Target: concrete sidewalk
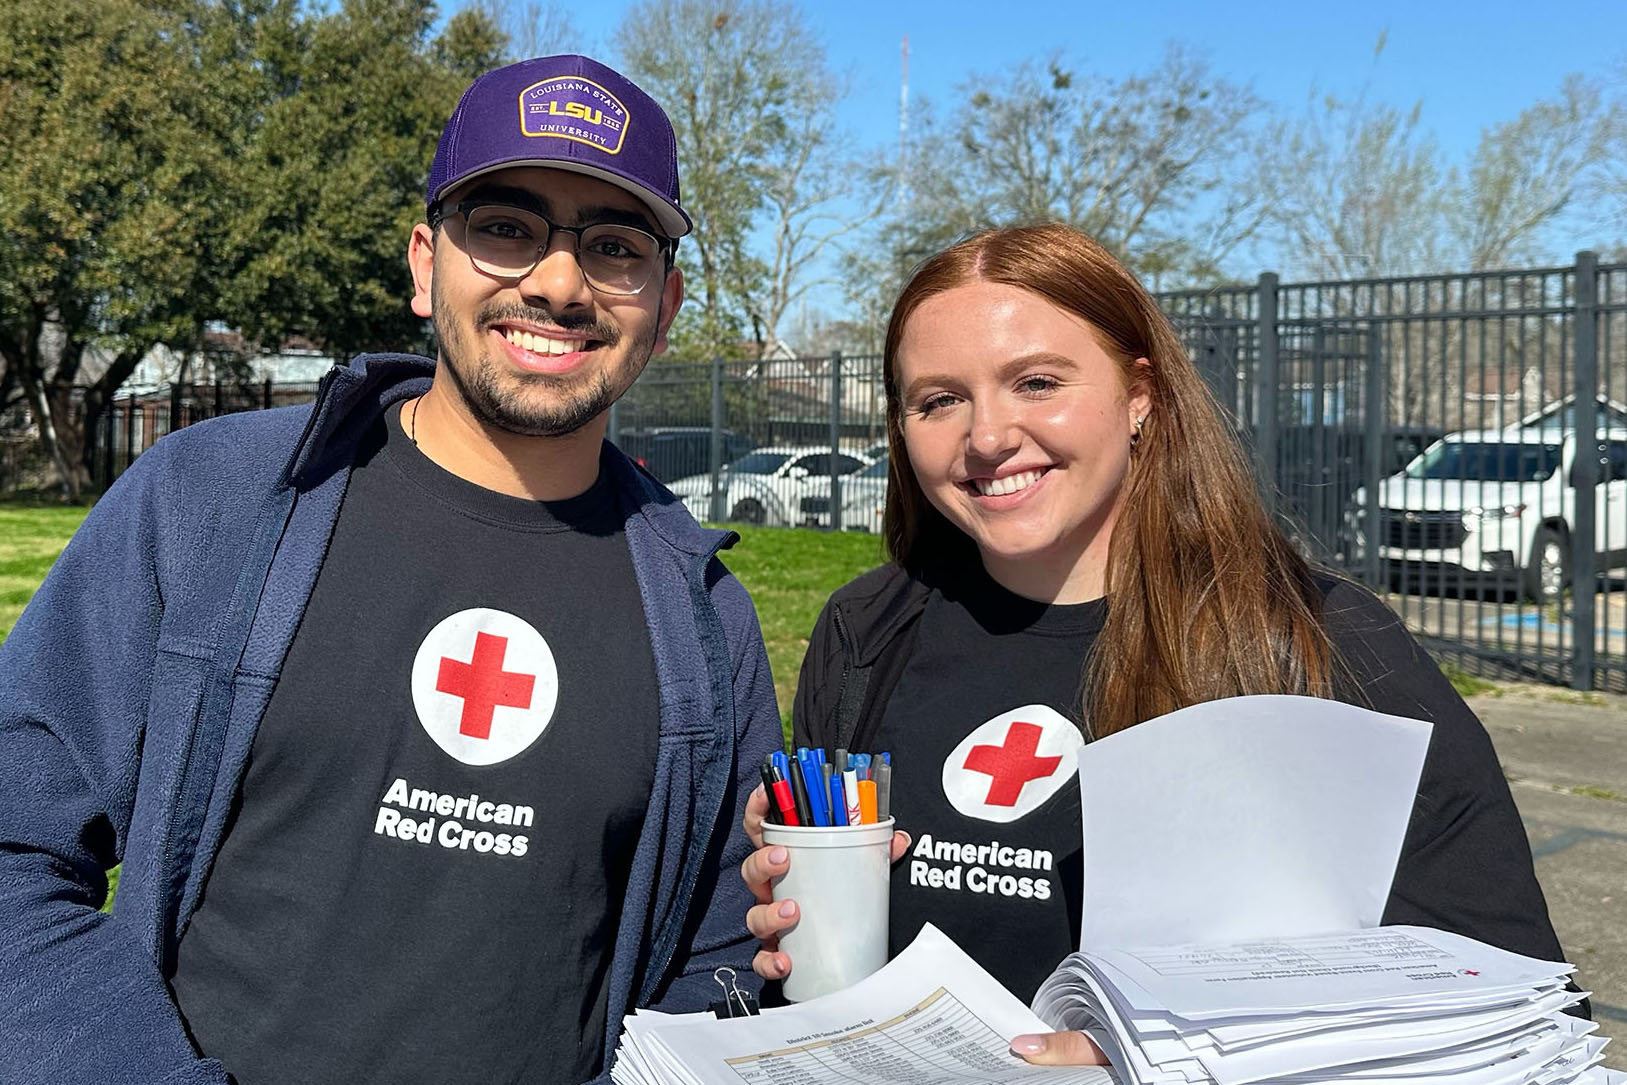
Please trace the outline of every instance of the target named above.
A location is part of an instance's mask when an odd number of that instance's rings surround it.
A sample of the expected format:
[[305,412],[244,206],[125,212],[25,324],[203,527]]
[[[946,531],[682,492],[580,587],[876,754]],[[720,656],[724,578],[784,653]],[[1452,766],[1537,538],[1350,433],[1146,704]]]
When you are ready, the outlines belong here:
[[1612,694],[1576,694],[1553,687],[1509,686],[1499,694],[1479,694],[1468,701],[1490,732],[1524,821],[1551,915],[1569,960],[1578,967],[1580,985],[1593,993],[1593,1014],[1601,1033],[1616,1040],[1607,1050],[1606,1066],[1627,1071],[1627,696]]

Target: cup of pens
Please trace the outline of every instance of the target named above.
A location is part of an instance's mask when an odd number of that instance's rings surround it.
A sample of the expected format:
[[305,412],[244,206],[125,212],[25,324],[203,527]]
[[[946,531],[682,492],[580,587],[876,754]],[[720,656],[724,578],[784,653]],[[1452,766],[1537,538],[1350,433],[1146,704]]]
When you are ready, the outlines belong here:
[[774,900],[794,899],[799,907],[799,920],[780,935],[780,948],[791,958],[791,971],[783,982],[784,997],[793,1002],[805,1001],[849,986],[885,965],[888,947],[890,847],[894,821],[890,814],[891,763],[888,755],[851,754],[840,749],[828,761],[823,750],[799,748],[794,758],[776,751],[762,768],[771,811],[763,826],[764,844],[785,846],[789,854],[789,870],[772,882]]

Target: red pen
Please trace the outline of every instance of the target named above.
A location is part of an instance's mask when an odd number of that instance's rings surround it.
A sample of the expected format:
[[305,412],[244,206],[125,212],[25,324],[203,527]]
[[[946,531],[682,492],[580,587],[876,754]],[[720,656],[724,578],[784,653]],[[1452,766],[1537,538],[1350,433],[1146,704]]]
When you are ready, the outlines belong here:
[[783,819],[784,824],[790,826],[800,826],[790,783],[784,779],[777,779],[773,785],[773,795],[774,801]]

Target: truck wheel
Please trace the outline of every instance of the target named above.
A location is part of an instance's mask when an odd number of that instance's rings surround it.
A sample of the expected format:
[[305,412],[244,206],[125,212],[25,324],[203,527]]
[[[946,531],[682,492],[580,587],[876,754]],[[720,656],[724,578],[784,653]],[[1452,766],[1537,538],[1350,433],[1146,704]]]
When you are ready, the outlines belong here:
[[756,525],[763,525],[766,520],[766,510],[760,502],[753,498],[746,498],[737,502],[731,511],[729,520]]
[[1540,604],[1558,601],[1570,581],[1568,545],[1565,533],[1554,527],[1545,525],[1538,528],[1533,538],[1529,561],[1522,575],[1522,589],[1526,598]]

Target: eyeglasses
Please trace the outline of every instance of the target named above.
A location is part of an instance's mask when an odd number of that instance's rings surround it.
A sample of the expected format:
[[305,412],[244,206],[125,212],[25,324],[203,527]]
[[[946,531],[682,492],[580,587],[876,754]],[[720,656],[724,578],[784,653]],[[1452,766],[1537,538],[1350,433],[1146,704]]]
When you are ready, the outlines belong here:
[[[554,231],[576,234],[575,258],[589,286],[610,295],[633,295],[641,292],[664,262],[672,244],[640,229],[605,222],[573,228],[559,225],[530,210],[507,204],[471,200],[458,203],[453,210],[465,219],[465,247],[475,269],[492,277],[517,280],[529,275],[547,251]],[[447,214],[438,207],[429,225],[438,226]]]

